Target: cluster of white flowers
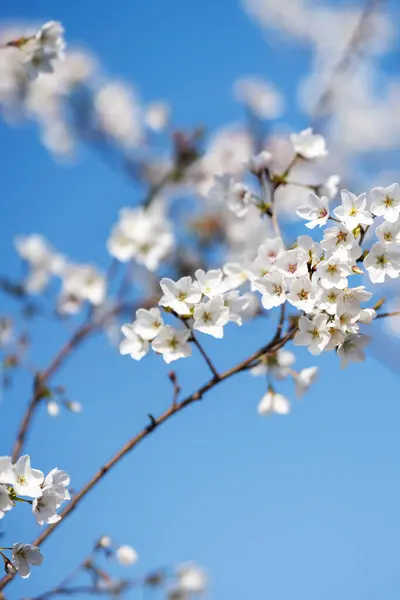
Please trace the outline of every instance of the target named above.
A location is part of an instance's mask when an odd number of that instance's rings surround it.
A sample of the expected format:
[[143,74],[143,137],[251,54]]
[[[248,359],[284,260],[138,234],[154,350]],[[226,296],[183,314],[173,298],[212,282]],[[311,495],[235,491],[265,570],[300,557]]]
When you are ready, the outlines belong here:
[[48,285],[52,276],[58,276],[62,282],[61,292],[58,299],[58,309],[61,314],[74,314],[78,312],[85,301],[97,307],[104,303],[106,295],[106,277],[95,266],[91,265],[69,263],[67,259],[55,251],[42,235],[33,234],[28,236],[17,236],[15,243],[17,251],[28,266],[28,274],[24,281],[24,288],[27,293],[34,294],[41,293]]
[[[31,504],[34,517],[38,525],[57,523],[61,518],[57,511],[65,501],[71,499],[67,488],[70,482],[70,478],[66,472],[54,467],[46,476],[39,470],[31,468],[30,458],[27,454],[18,459],[16,463],[12,463],[11,457],[6,456],[0,457],[0,520],[19,502]],[[12,550],[12,558],[9,566],[7,557],[2,554],[8,568],[15,568],[23,578],[30,576],[30,565],[41,565],[42,557],[38,549],[28,544],[17,543],[11,548],[2,548]]]
[[122,262],[127,262],[134,258],[138,263],[153,271],[157,269],[160,263],[171,251],[174,241],[171,226],[166,216],[162,202],[156,200],[147,208],[124,208],[120,211],[119,220],[112,230],[111,235],[107,243],[109,254]]
[[158,304],[168,312],[172,312],[187,325],[187,329],[178,329],[164,322],[159,308],[137,309],[136,320],[131,324],[123,324],[122,329],[125,338],[120,345],[120,354],[129,354],[133,359],[138,360],[145,356],[151,347],[155,352],[161,354],[166,363],[191,355],[192,351],[189,343],[193,329],[217,338],[223,338],[223,327],[231,322],[241,325],[248,316],[254,314],[254,303],[252,294],[240,294],[235,288],[245,281],[237,274],[236,264],[226,264],[223,270],[217,269],[206,272],[200,269],[195,272],[195,281],[189,276],[183,277],[176,282],[168,278],[161,279],[160,284],[163,294]]
[[206,592],[207,588],[207,577],[205,571],[194,563],[188,563],[177,567],[176,572],[177,580],[168,592],[168,600],[188,600],[192,597],[198,597]]

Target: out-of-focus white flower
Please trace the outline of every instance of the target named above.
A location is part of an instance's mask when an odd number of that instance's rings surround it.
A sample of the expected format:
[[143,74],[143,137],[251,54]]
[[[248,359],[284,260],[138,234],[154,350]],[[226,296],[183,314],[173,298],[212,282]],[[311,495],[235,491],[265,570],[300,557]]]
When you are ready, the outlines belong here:
[[116,556],[119,563],[124,566],[130,566],[138,561],[139,556],[136,550],[134,550],[131,546],[127,545],[121,545],[116,551]]
[[13,545],[12,552],[12,564],[18,573],[23,578],[28,578],[30,575],[30,566],[40,566],[43,560],[43,556],[38,547],[30,544],[17,543]]
[[59,403],[53,400],[51,400],[46,403],[46,406],[47,412],[50,416],[54,417],[58,416],[60,413],[60,408]]
[[338,192],[338,187],[341,179],[339,175],[331,175],[322,185],[318,186],[318,193],[321,197],[324,196],[331,200],[337,196]]
[[152,130],[158,133],[163,131],[167,127],[170,117],[170,107],[166,102],[158,101],[157,102],[153,102],[146,107],[145,112],[145,122],[148,127]]
[[363,350],[369,343],[371,338],[369,336],[361,334],[350,334],[345,339],[338,347],[337,352],[340,359],[340,364],[341,368],[346,368],[350,362],[363,362],[365,359],[365,354]]
[[104,302],[106,293],[106,280],[104,275],[99,272],[97,268],[91,265],[78,265],[68,265],[65,269],[62,279],[62,294],[82,300],[86,300],[95,306],[99,306]]
[[270,415],[274,413],[282,415],[288,414],[290,411],[290,403],[286,397],[271,390],[269,390],[262,398],[258,405],[257,411],[259,415],[265,416]]
[[195,276],[200,287],[201,293],[209,298],[213,298],[223,292],[225,286],[222,285],[223,277],[223,273],[221,269],[213,269],[206,272],[201,269],[195,271]]
[[177,570],[178,582],[178,589],[189,594],[200,594],[205,593],[207,586],[207,578],[203,569],[194,564],[181,565]]
[[303,158],[309,160],[323,157],[328,154],[324,137],[319,134],[314,134],[312,129],[308,128],[297,134],[291,134],[290,138],[294,151]]
[[256,366],[251,369],[251,374],[254,376],[259,376],[268,374],[272,377],[278,380],[283,380],[290,374],[292,365],[295,361],[295,357],[292,352],[280,349],[274,355],[263,358],[260,361]]
[[220,176],[216,176],[214,180],[214,184],[210,189],[208,193],[208,199],[215,200],[218,205],[222,201],[229,209],[239,217],[243,217],[246,213],[252,201],[252,195],[247,186],[235,180],[235,178],[228,174],[225,174]]
[[304,368],[294,377],[295,387],[295,391],[297,398],[301,398],[306,391],[308,391],[309,387],[314,383],[318,376],[318,368],[314,366],[312,367]]
[[61,520],[61,516],[57,514],[57,510],[60,505],[60,496],[50,487],[44,489],[42,494],[39,498],[35,498],[32,505],[32,511],[37,523],[40,525],[55,523]]
[[82,412],[83,408],[81,403],[76,401],[65,400],[64,403],[65,407],[71,412],[78,414]]
[[256,116],[262,119],[276,119],[282,115],[285,107],[284,97],[280,94],[272,83],[266,81],[260,77],[244,77],[235,82],[234,90],[236,98],[248,106]]
[[143,131],[140,107],[134,93],[133,89],[121,82],[109,82],[99,89],[94,99],[94,108],[98,123],[99,128],[108,136],[123,146],[129,148],[140,144],[143,138]]
[[308,349],[311,354],[316,355],[320,354],[328,344],[330,337],[328,329],[328,320],[327,315],[319,314],[310,319],[301,315],[298,323],[299,329],[294,338],[293,343],[297,346],[308,346]]
[[29,264],[30,270],[25,282],[25,288],[28,293],[36,294],[42,292],[47,285],[52,275],[61,275],[65,266],[65,259],[60,255],[56,253],[44,237],[36,234],[26,236],[18,236],[15,241],[17,251],[21,258]]

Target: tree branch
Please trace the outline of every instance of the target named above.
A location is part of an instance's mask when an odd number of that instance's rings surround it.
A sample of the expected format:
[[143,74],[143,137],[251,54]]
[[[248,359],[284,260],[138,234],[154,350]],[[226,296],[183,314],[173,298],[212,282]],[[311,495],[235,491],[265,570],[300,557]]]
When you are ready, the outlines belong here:
[[[207,382],[195,392],[176,404],[171,406],[157,418],[153,418],[152,427],[146,426],[135,436],[128,441],[113,457],[102,466],[81,490],[74,496],[66,507],[61,513],[62,520],[47,527],[32,543],[39,547],[77,507],[83,499],[116,464],[137,446],[140,442],[146,438],[173,416],[192,404],[202,399],[205,394],[220,383],[243,371],[247,370],[253,366],[253,362],[261,355],[269,356],[274,354],[288,342],[292,339],[297,330],[297,326],[293,326],[289,330],[282,338],[276,333],[270,342],[255,352],[248,358],[231,368],[220,374],[218,379],[213,378]],[[9,574],[0,580],[0,590],[3,590],[12,580],[15,575]]]

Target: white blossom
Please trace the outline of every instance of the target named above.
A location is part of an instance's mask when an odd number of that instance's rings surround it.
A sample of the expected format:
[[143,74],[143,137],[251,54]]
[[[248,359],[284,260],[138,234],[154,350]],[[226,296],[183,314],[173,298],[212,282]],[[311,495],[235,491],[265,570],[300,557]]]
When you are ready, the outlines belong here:
[[224,290],[222,285],[223,277],[223,273],[221,269],[213,269],[206,272],[201,269],[199,269],[194,273],[202,293],[209,298],[213,298],[221,294]]
[[248,271],[245,267],[238,263],[226,263],[223,267],[223,271],[229,279],[229,283],[232,288],[238,287],[242,285],[247,281],[249,276]]
[[287,415],[290,411],[290,403],[286,397],[271,390],[269,390],[261,399],[261,401],[259,402],[257,410],[259,415],[265,416],[270,415],[274,413],[281,415]]
[[169,105],[165,102],[161,101],[151,102],[146,108],[145,113],[145,122],[148,127],[154,132],[159,133],[163,131],[167,127],[170,117],[170,109]]
[[66,267],[62,279],[62,293],[67,296],[88,301],[95,306],[99,306],[104,302],[106,294],[106,280],[104,275],[99,272],[97,268],[91,265],[78,264],[74,265],[71,264]]
[[345,339],[338,347],[337,352],[340,359],[340,364],[341,368],[346,368],[350,362],[355,362],[357,363],[365,361],[365,354],[363,350],[370,342],[370,337],[362,334],[350,334]]
[[58,493],[50,487],[48,487],[43,489],[43,493],[39,498],[35,498],[32,505],[32,511],[37,523],[40,525],[56,523],[61,519],[61,516],[56,513],[62,501]]
[[312,129],[308,128],[297,134],[291,134],[290,139],[294,150],[297,154],[306,159],[314,159],[326,156],[328,154],[324,137],[319,134],[314,134]]
[[39,470],[31,469],[30,458],[27,454],[19,458],[17,462],[13,465],[12,474],[12,480],[8,482],[13,486],[17,495],[28,496],[32,498],[36,498],[42,496],[42,491],[41,486],[44,481],[44,474]]
[[22,578],[28,578],[30,575],[30,566],[40,566],[43,560],[43,556],[38,547],[30,544],[18,543],[14,543],[12,550],[12,564]]
[[52,491],[59,496],[60,501],[69,500],[70,496],[68,489],[67,489],[70,483],[70,478],[68,474],[64,471],[57,468],[53,468],[48,474],[45,478],[44,483],[44,488],[51,488]]
[[178,589],[185,593],[192,594],[203,594],[206,590],[207,584],[207,580],[205,572],[195,564],[188,564],[186,565],[182,565],[177,569],[178,583]]
[[329,202],[328,198],[324,196],[320,197],[315,194],[310,194],[306,205],[302,205],[298,207],[297,212],[298,216],[309,221],[306,225],[306,228],[313,229],[317,226],[321,227],[325,225],[329,217]]
[[140,360],[148,353],[149,347],[149,342],[145,340],[139,335],[134,331],[133,324],[125,324],[121,326],[121,330],[126,339],[122,340],[119,347],[120,352],[123,356],[128,354],[135,360]]
[[136,311],[136,321],[132,324],[133,331],[137,334],[144,340],[151,340],[155,338],[164,324],[161,314],[160,308],[152,308],[148,310],[141,308]]
[[157,337],[152,342],[152,347],[154,351],[161,354],[165,362],[169,363],[178,359],[187,357],[192,354],[192,349],[188,341],[191,334],[190,330],[178,330],[169,325],[165,325],[161,329]]
[[311,312],[316,302],[319,292],[318,288],[315,283],[311,282],[308,276],[303,276],[291,281],[290,289],[287,295],[287,301],[298,309],[307,313]]
[[343,289],[347,287],[348,283],[348,277],[351,273],[349,266],[336,257],[332,256],[332,257],[320,263],[319,264],[316,269],[316,275],[320,280],[321,285],[326,289],[336,288]]
[[376,229],[375,232],[381,244],[396,244],[400,245],[400,220],[394,223],[391,223],[387,221],[382,222]]
[[368,272],[370,279],[373,283],[383,283],[387,276],[393,279],[399,277],[400,269],[400,248],[393,246],[383,245],[377,241],[372,247],[370,251],[364,260],[363,263]]
[[201,299],[202,294],[198,282],[193,282],[191,276],[184,276],[176,282],[168,278],[162,278],[160,282],[160,286],[164,294],[158,303],[162,306],[170,308],[180,315],[186,315],[190,314],[191,310]]
[[339,225],[331,228],[325,229],[323,239],[321,242],[321,247],[331,256],[337,258],[342,261],[346,262],[350,260],[355,260],[360,257],[362,253],[362,248],[357,244],[352,232],[343,225]]
[[223,297],[219,296],[208,301],[200,304],[194,308],[193,319],[194,317],[194,329],[201,331],[203,333],[208,334],[219,339],[223,337],[223,327],[229,322],[229,308],[225,304]]
[[237,181],[231,175],[225,174],[227,175],[216,176],[214,185],[210,189],[208,195],[209,198],[218,202],[221,200],[225,203],[227,207],[239,217],[243,217],[245,215],[252,200],[252,195],[247,186]]
[[310,386],[314,383],[318,376],[318,368],[315,366],[311,367],[305,368],[298,372],[296,376],[294,377],[296,398],[301,398],[305,392],[307,392]]
[[5,513],[11,510],[14,506],[14,502],[11,500],[7,486],[3,484],[0,484],[0,519],[4,518]]
[[342,204],[333,211],[335,217],[342,221],[349,230],[354,230],[359,225],[363,225],[363,226],[372,224],[373,220],[371,213],[367,209],[367,198],[365,193],[358,196],[346,190],[341,190],[341,196]]
[[338,303],[342,297],[344,291],[333,287],[329,289],[323,289],[322,294],[318,301],[318,308],[325,311],[331,315],[335,315],[337,311]]
[[322,185],[318,186],[318,192],[321,197],[326,196],[330,200],[336,197],[338,193],[338,186],[340,182],[340,176],[335,174],[330,176]]
[[122,545],[117,548],[116,552],[116,556],[119,563],[124,566],[129,566],[137,562],[139,556],[136,550],[134,550],[131,546],[127,545]]
[[400,188],[398,184],[394,183],[386,188],[380,187],[373,188],[372,192],[371,211],[374,215],[381,216],[387,221],[394,224],[400,217]]
[[296,334],[293,341],[294,345],[299,346],[308,346],[308,349],[311,354],[316,355],[320,354],[324,349],[328,343],[330,338],[330,335],[328,331],[328,319],[326,315],[319,314],[310,319],[301,315],[298,325],[299,330]]
[[305,251],[300,248],[297,248],[285,251],[278,257],[275,264],[281,273],[287,278],[301,277],[308,273],[308,268],[307,264],[308,260],[308,256]]
[[262,278],[256,279],[253,282],[254,288],[262,294],[261,300],[263,307],[267,310],[280,305],[284,303],[286,299],[286,283],[282,275],[278,272],[274,272]]
[[55,417],[59,415],[60,413],[60,407],[58,403],[54,400],[51,400],[46,403],[46,408],[47,412],[50,416]]

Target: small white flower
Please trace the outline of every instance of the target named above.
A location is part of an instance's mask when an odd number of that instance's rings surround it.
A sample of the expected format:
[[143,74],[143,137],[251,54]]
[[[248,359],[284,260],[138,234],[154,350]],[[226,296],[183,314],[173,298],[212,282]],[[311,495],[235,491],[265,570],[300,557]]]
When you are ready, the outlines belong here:
[[40,566],[43,560],[43,556],[40,551],[39,548],[30,544],[17,543],[13,545],[12,554],[12,561],[13,567],[17,570],[19,575],[23,578],[28,578],[30,575],[30,565],[35,566]]
[[375,319],[377,315],[376,311],[372,308],[365,308],[360,310],[359,322],[363,324],[371,324],[374,319]]
[[221,269],[216,269],[210,270],[206,272],[201,269],[199,269],[194,273],[200,287],[202,293],[209,298],[213,298],[217,296],[221,293],[222,289],[223,273]]
[[221,296],[212,299],[207,302],[204,302],[195,307],[193,316],[194,320],[193,328],[217,338],[223,338],[223,327],[229,322],[229,308],[225,306],[224,300]]
[[0,456],[0,483],[7,484],[12,484],[15,479],[15,475],[14,471],[11,457],[7,456]]
[[155,352],[162,354],[163,358],[166,363],[169,363],[178,359],[190,356],[192,353],[192,349],[188,341],[191,334],[190,330],[178,330],[169,325],[165,325],[160,331],[157,337],[152,342],[152,347]]
[[14,507],[14,503],[10,498],[7,486],[3,484],[0,484],[0,519],[4,518],[5,513],[9,511]]
[[124,566],[129,566],[137,562],[139,556],[137,552],[131,546],[127,545],[121,545],[116,551],[116,556],[119,563]]
[[239,217],[244,216],[248,210],[252,200],[252,195],[247,186],[237,181],[229,174],[218,176],[216,176],[214,185],[210,189],[208,195],[209,199],[218,203],[222,200],[227,207]]
[[[355,260],[360,257],[362,253],[362,248],[357,244],[352,232],[343,225],[339,225],[341,226],[329,228],[324,231],[324,236],[321,242],[321,247],[332,256],[344,262],[351,260]],[[356,247],[358,251],[354,251]]]
[[78,414],[82,412],[83,408],[81,403],[76,401],[65,400],[64,403],[65,407],[71,412]]
[[351,313],[347,312],[338,312],[337,316],[334,322],[336,327],[344,333],[358,333],[359,327],[357,323],[361,312],[356,313],[352,312]]
[[60,413],[60,408],[59,403],[53,400],[51,400],[47,402],[46,407],[47,412],[50,416],[55,417],[59,415]]
[[394,183],[386,188],[382,187],[377,187],[372,190],[372,195],[371,210],[374,215],[381,216],[387,221],[394,224],[400,217],[400,188],[398,184]]
[[320,197],[315,194],[310,194],[306,205],[301,205],[297,210],[297,215],[310,222],[305,224],[308,229],[313,229],[317,226],[321,227],[325,225],[329,217],[329,202],[328,198],[324,196]]
[[368,225],[372,224],[373,220],[371,213],[366,209],[367,203],[367,198],[365,193],[358,196],[346,190],[341,190],[341,196],[342,204],[333,211],[334,215],[341,221],[342,221],[349,230],[354,230],[359,225]]
[[177,569],[178,583],[178,588],[183,592],[189,594],[203,594],[206,590],[207,584],[207,580],[205,572],[195,564],[189,564],[187,565],[182,565]]
[[265,416],[270,415],[274,413],[281,415],[287,415],[290,411],[290,404],[287,398],[282,395],[269,390],[261,399],[258,405],[257,410],[259,415]]
[[338,303],[342,297],[343,291],[333,287],[329,289],[323,289],[323,292],[318,302],[318,308],[325,311],[331,315],[335,315],[337,311]]
[[244,284],[248,279],[248,270],[239,263],[226,263],[223,267],[223,271],[229,280],[229,284],[231,288],[236,288]]
[[223,300],[225,305],[229,310],[229,321],[233,322],[240,326],[241,326],[251,303],[252,294],[248,294],[240,295],[237,290],[232,290],[222,295]]
[[253,173],[258,176],[264,171],[268,169],[272,160],[272,154],[265,150],[254,156],[250,157],[248,164],[248,169]]
[[44,476],[41,471],[31,468],[30,462],[30,458],[27,454],[19,458],[17,462],[13,466],[13,481],[10,482],[18,496],[28,496],[34,498],[40,497],[42,494],[41,486],[44,481]]
[[294,378],[295,385],[295,389],[296,397],[301,398],[305,392],[307,392],[309,388],[316,380],[318,376],[318,368],[314,366],[313,367],[305,368],[300,371]]
[[261,300],[263,307],[267,310],[280,305],[284,303],[286,299],[286,282],[282,275],[278,272],[274,272],[259,279],[255,279],[253,282],[254,288],[262,294]]
[[324,183],[318,187],[318,193],[322,196],[326,196],[330,200],[334,198],[338,193],[338,186],[340,182],[340,175],[332,175],[327,179],[325,183]]
[[102,547],[103,548],[110,548],[112,545],[112,540],[110,536],[104,535],[100,537],[100,538],[98,541],[98,546]]
[[170,109],[169,105],[165,102],[161,101],[156,101],[158,102],[153,102],[146,107],[145,116],[144,116],[146,125],[153,131],[159,133],[163,131],[167,126],[170,118]]
[[316,355],[320,354],[324,349],[328,343],[330,338],[330,335],[328,331],[328,320],[327,315],[319,314],[310,319],[301,315],[298,323],[299,329],[294,338],[293,343],[297,346],[308,346],[308,349],[311,354]]
[[400,272],[400,247],[384,245],[378,242],[373,245],[370,251],[364,260],[363,263],[367,270],[371,281],[374,283],[383,283],[387,276],[393,279],[398,277]]
[[324,251],[319,243],[314,241],[310,236],[306,235],[302,235],[298,237],[296,247],[306,253],[310,262],[312,267],[316,266],[322,259],[324,255]]
[[91,265],[68,265],[63,274],[63,280],[62,293],[68,296],[88,301],[95,306],[99,306],[104,302],[106,294],[106,279],[104,275],[99,272],[97,268]]
[[69,492],[67,488],[70,483],[70,478],[68,474],[64,471],[57,468],[53,468],[46,477],[44,481],[44,487],[50,487],[54,493],[58,494],[60,501],[69,500],[70,496]]
[[289,293],[287,295],[287,301],[298,309],[308,313],[312,311],[316,302],[318,295],[318,289],[315,284],[311,282],[308,276],[304,276],[292,280]]
[[123,356],[128,354],[135,360],[140,360],[148,353],[149,349],[149,342],[145,340],[135,332],[132,325],[128,324],[123,324],[121,330],[126,339],[122,340],[119,347],[120,352]]
[[359,286],[352,288],[345,288],[341,297],[338,304],[338,312],[348,312],[354,314],[359,314],[360,310],[360,304],[367,301],[371,299],[373,295],[372,293],[367,291],[364,286]]
[[395,223],[391,223],[387,221],[382,222],[376,229],[376,234],[379,240],[383,244],[400,244],[400,220]]
[[144,340],[153,340],[159,332],[164,323],[162,318],[160,309],[156,308],[152,308],[148,310],[141,308],[136,311],[136,320],[132,326],[133,330]]
[[323,261],[317,266],[316,273],[316,277],[320,279],[321,285],[326,289],[336,288],[343,289],[347,287],[348,283],[348,277],[351,273],[349,266],[335,257],[332,257],[327,260]]
[[199,284],[197,282],[193,282],[191,276],[186,276],[175,282],[172,279],[166,278],[161,279],[160,286],[164,294],[158,303],[162,306],[168,307],[175,311],[178,315],[186,315],[190,314],[191,310],[201,299],[202,294],[201,293]]
[[50,487],[44,488],[41,497],[34,499],[32,506],[32,511],[37,523],[40,525],[49,524],[58,522],[62,518],[56,512],[62,501],[58,493]]
[[312,128],[308,128],[297,134],[291,134],[290,138],[294,151],[299,155],[306,159],[314,159],[326,156],[328,154],[324,137],[319,134],[313,134]]
[[281,273],[287,278],[301,277],[308,274],[308,256],[306,252],[300,248],[296,248],[284,252],[278,257],[275,264]]
[[337,353],[341,360],[340,363],[341,368],[346,368],[350,362],[363,362],[365,359],[365,354],[363,350],[368,344],[371,338],[369,336],[361,334],[350,334],[345,339],[338,347]]

